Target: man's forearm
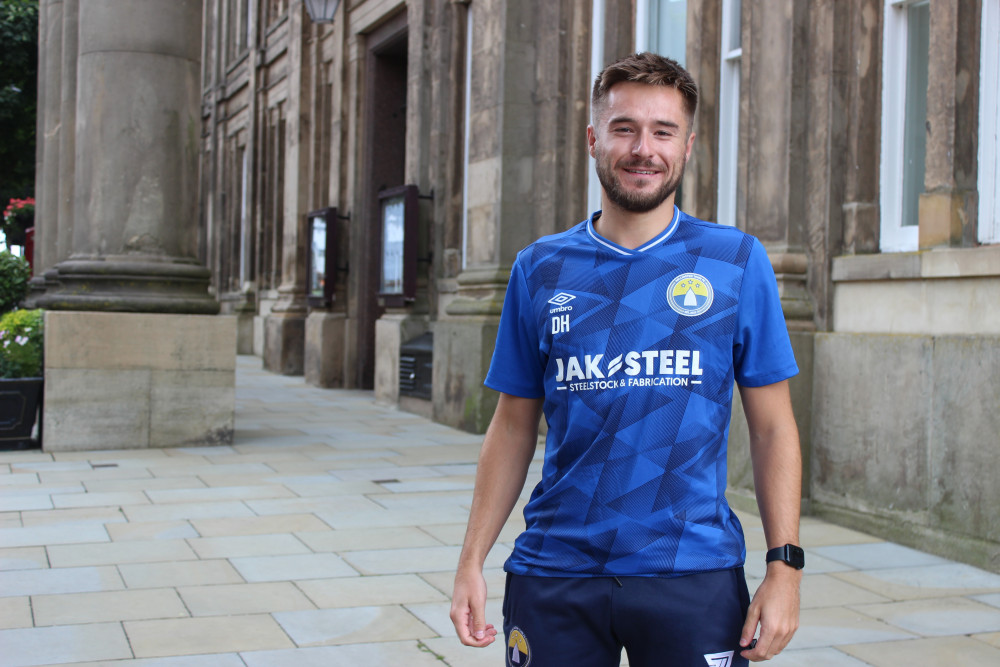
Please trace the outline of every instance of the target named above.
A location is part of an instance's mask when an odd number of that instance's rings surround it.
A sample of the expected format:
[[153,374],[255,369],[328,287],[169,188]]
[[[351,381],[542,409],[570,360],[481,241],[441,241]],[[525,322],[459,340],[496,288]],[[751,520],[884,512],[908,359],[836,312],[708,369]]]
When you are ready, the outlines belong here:
[[497,410],[485,436],[478,464],[474,493],[465,540],[458,567],[471,566],[481,567],[515,505],[524,485],[528,469],[536,448],[542,399],[525,399],[502,394]]

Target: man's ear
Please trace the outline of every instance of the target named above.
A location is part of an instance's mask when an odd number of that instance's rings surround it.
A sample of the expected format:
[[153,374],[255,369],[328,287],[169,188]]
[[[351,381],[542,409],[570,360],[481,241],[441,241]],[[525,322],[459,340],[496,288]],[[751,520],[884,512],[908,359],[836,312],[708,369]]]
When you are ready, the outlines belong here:
[[687,143],[685,155],[685,163],[689,160],[693,147],[694,142],[696,135],[694,132],[691,132],[688,138]]
[[596,159],[595,147],[596,143],[596,131],[593,125],[588,125],[587,129],[587,133],[588,149],[590,156]]

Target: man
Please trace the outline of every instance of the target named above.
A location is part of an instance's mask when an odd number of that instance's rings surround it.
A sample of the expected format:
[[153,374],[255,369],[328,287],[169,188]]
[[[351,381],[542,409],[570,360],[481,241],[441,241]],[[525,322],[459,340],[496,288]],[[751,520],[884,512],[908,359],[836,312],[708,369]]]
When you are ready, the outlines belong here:
[[[481,566],[520,494],[535,447],[542,408],[549,426],[542,477],[524,510],[526,525],[508,562],[504,614],[508,666],[617,667],[624,646],[632,667],[705,664],[726,667],[771,658],[785,647],[797,627],[802,557],[797,546],[802,459],[786,380],[797,373],[769,260],[760,242],[736,229],[695,220],[674,208],[674,194],[693,146],[697,87],[677,62],[651,54],[636,54],[610,65],[595,81],[588,141],[602,187],[603,210],[570,230],[541,239],[519,253],[511,274],[487,385],[502,393],[484,440],[466,537],[456,576],[451,616],[462,643],[482,647],[494,642],[497,630],[484,619],[486,588]],[[725,500],[727,439],[734,379],[738,384],[748,423],[757,498],[769,550],[766,575],[751,603],[742,570],[746,549],[740,524]]]

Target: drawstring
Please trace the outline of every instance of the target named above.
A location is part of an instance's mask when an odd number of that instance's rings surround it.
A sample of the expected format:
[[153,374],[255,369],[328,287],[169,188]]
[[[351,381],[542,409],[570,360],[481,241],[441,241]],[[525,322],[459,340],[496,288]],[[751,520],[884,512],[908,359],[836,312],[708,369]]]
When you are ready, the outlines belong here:
[[623,588],[623,584],[622,583],[617,576],[614,576],[613,578],[615,582],[618,586],[619,588]]

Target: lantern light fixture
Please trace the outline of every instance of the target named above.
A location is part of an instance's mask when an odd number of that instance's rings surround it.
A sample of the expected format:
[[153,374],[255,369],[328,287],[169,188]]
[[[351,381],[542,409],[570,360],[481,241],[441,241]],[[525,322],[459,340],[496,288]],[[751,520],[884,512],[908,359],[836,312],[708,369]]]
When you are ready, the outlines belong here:
[[341,0],[303,0],[311,19],[315,23],[332,23],[337,9]]

